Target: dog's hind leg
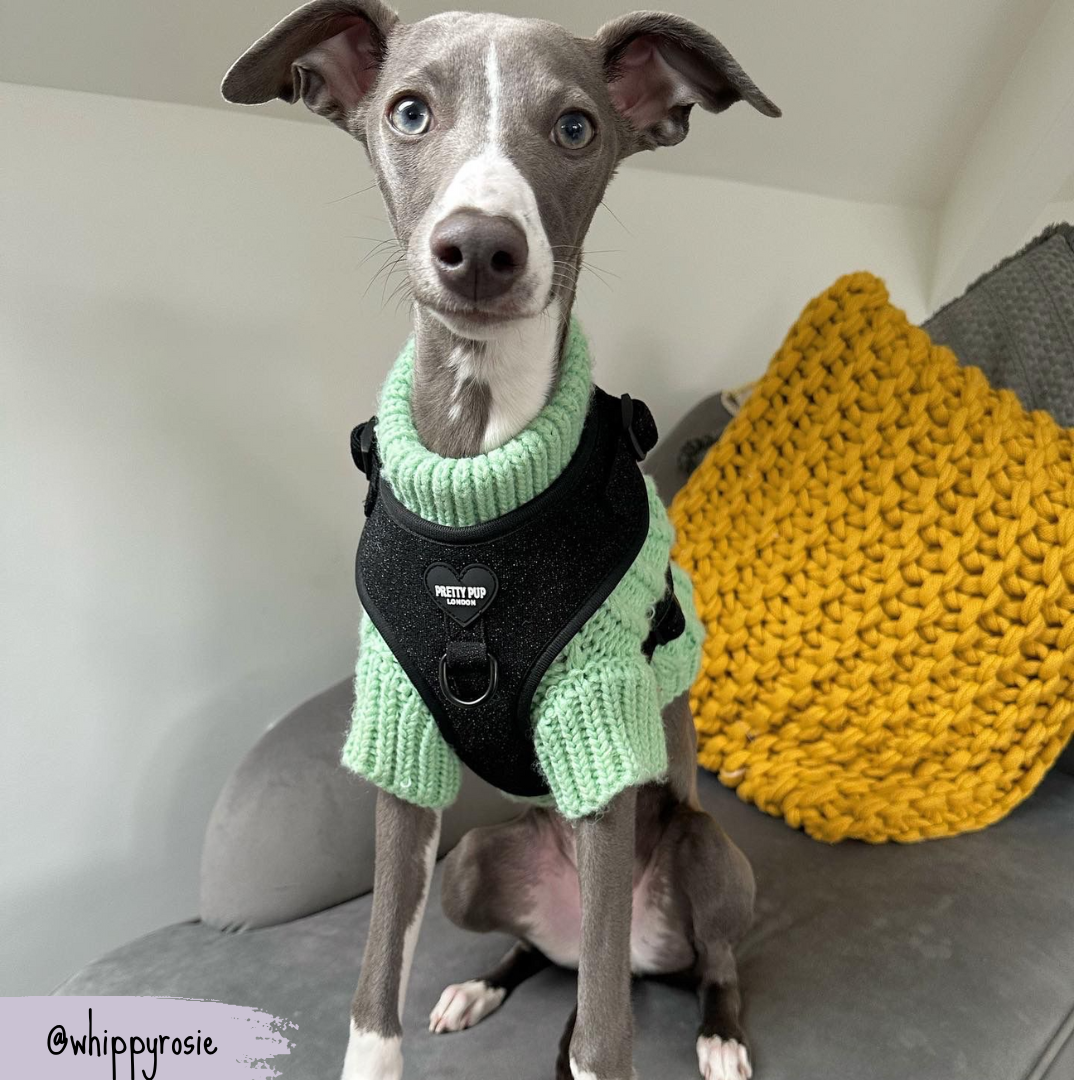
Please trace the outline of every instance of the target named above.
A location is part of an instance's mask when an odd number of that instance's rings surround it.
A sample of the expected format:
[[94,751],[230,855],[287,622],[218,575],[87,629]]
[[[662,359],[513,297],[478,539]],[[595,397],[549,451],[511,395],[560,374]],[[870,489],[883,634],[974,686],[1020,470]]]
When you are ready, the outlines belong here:
[[700,967],[699,995],[701,1006],[701,1020],[697,1042],[699,1068],[704,1080],[749,1080],[752,1074],[747,1043],[739,1019],[741,1003],[734,958],[730,947],[725,943],[712,948]]
[[517,941],[495,967],[487,974],[460,984],[452,984],[445,989],[431,1014],[429,1029],[436,1033],[459,1031],[473,1026],[498,1008],[517,986],[551,964],[550,959],[528,942]]
[[542,864],[554,847],[551,819],[545,810],[531,809],[509,822],[475,828],[466,834],[445,860],[441,894],[444,910],[453,924],[473,932],[497,932],[513,935],[519,939],[492,971],[462,983],[447,986],[430,1016],[430,1030],[438,1033],[461,1030],[473,1026],[500,1006],[513,989],[551,963],[547,955],[526,939],[531,923],[531,897],[543,873]]
[[679,849],[679,877],[690,904],[691,929],[697,960],[694,972],[698,980],[701,1018],[696,1047],[703,1080],[749,1080],[752,1072],[747,1041],[740,1023],[741,1000],[733,948],[751,926],[755,891],[752,870],[744,855],[708,814],[700,812],[693,815]]
[[576,1025],[577,1011],[576,1005],[568,1019],[560,1040],[556,1068],[555,1080],[573,1080],[570,1063],[570,1045]]
[[410,968],[434,866],[441,820],[438,812],[411,805],[382,790],[377,796],[375,877],[371,917],[361,974],[352,1005],[349,1043],[341,1080],[399,1080],[402,1074],[401,1019]]

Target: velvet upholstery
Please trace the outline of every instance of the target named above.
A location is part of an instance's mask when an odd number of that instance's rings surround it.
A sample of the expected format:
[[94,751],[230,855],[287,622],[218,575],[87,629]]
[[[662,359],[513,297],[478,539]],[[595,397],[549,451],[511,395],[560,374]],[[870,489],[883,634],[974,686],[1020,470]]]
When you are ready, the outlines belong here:
[[[748,806],[702,770],[702,799],[748,855],[758,878],[757,922],[739,949],[746,1027],[755,1055],[755,1080],[1063,1080],[1072,1074],[1072,778],[1052,771],[1033,796],[1002,822],[982,832],[911,846],[823,845]],[[211,998],[259,1007],[297,1022],[296,1045],[281,1074],[311,1080],[337,1080],[347,1037],[347,1016],[365,938],[370,895],[280,925],[229,935],[201,921],[167,927],[97,960],[62,986],[63,994],[148,994]],[[495,961],[508,942],[497,935],[477,936],[455,929],[441,913],[437,880],[418,946],[406,1009],[406,1077],[447,1080],[552,1080],[558,1036],[574,1002],[574,975],[551,969],[522,986],[500,1010],[464,1034],[433,1036],[426,1031],[426,1017],[445,984],[478,974]],[[635,986],[636,1063],[640,1080],[695,1080],[696,1002],[689,992],[647,979]],[[366,816],[358,800],[351,809],[357,819]]]
[[[200,916],[205,925],[223,930],[253,929],[294,920],[369,892],[373,881],[375,788],[340,765],[339,756],[350,722],[353,694],[351,680],[345,680],[305,703],[266,732],[228,780],[211,814],[203,849],[200,882]],[[445,811],[439,851],[443,855],[473,826],[514,816],[518,808],[465,768],[459,800]]]

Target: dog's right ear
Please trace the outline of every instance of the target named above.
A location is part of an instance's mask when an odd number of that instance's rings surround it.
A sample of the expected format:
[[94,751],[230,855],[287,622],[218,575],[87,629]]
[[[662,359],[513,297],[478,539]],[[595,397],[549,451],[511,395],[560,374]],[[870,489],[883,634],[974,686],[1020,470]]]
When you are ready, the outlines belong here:
[[230,102],[252,105],[278,98],[293,103],[302,98],[309,109],[357,135],[349,123],[375,83],[385,52],[387,39],[398,21],[396,13],[380,0],[312,0],[286,17],[255,43],[231,66],[222,83],[221,94]]

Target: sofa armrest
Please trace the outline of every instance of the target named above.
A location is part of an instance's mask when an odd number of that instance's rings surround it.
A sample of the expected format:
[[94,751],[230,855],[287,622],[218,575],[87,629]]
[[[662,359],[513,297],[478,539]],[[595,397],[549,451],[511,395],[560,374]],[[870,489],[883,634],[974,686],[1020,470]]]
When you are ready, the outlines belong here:
[[[340,752],[349,724],[353,696],[352,681],[347,679],[306,702],[266,732],[237,767],[222,790],[210,817],[203,848],[200,878],[200,916],[203,922],[222,930],[254,929],[290,921],[360,896],[372,889],[374,870],[374,838],[375,788],[339,765]],[[462,788],[457,802],[444,813],[439,854],[444,854],[473,826],[512,818],[521,809],[464,768]]]

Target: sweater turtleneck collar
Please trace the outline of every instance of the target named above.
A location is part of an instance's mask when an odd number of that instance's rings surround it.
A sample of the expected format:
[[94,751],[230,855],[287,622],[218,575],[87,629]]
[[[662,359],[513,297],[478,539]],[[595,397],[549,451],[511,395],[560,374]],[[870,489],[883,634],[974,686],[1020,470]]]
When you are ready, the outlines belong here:
[[411,511],[432,522],[455,527],[473,526],[506,514],[541,493],[563,472],[579,443],[591,397],[591,363],[587,344],[576,319],[571,319],[555,391],[550,401],[527,427],[501,446],[471,458],[444,458],[423,446],[413,421],[411,403],[414,367],[414,341],[411,337],[391,369],[381,391],[378,417],[377,438],[381,477],[388,480],[397,499]]

